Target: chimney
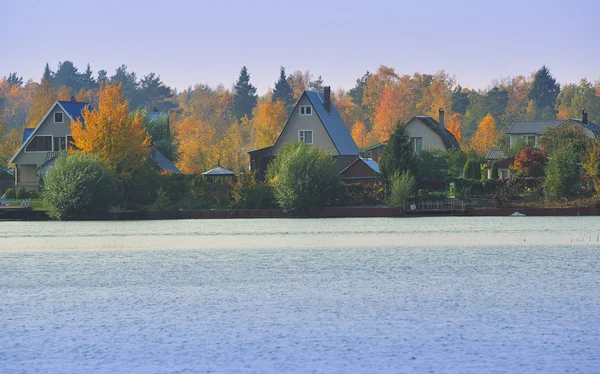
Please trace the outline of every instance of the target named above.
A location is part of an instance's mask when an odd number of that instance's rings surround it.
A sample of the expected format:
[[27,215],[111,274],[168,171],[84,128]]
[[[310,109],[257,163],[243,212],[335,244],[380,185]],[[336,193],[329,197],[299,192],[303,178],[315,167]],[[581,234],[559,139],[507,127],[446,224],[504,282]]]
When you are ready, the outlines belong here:
[[587,110],[583,109],[582,112],[582,123],[584,124],[588,124],[588,114]]
[[444,129],[445,126],[444,121],[444,110],[445,109],[441,108],[439,110],[439,125],[440,129]]
[[327,111],[327,112],[331,112],[331,91],[330,86],[325,86],[324,89],[324,106]]
[[75,96],[71,96],[70,101],[72,102],[76,102],[76,100]]

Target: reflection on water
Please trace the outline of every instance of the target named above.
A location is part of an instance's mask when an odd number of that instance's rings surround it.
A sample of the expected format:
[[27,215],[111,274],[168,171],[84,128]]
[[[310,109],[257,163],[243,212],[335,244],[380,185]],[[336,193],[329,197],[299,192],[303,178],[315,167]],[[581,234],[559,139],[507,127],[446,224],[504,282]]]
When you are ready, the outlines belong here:
[[596,240],[600,227],[596,217],[508,218],[459,218],[408,219],[246,220],[103,222],[0,222],[0,372],[119,372],[138,373],[161,372],[416,372],[597,372],[600,365],[600,244]]

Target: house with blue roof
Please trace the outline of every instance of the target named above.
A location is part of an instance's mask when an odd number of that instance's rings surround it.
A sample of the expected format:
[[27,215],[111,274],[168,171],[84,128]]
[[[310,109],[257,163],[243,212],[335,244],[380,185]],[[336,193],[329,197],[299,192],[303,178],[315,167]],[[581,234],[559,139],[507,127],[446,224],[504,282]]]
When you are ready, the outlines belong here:
[[[306,90],[299,99],[287,120],[278,138],[273,146],[249,152],[250,158],[250,170],[263,177],[269,161],[275,158],[285,144],[299,140],[311,145],[327,150],[330,154],[336,158],[336,164],[343,180],[347,182],[367,180],[375,181],[379,171],[376,162],[366,162],[360,156],[358,148],[345,124],[331,100],[331,87],[324,87],[324,92],[319,92]],[[356,171],[351,180],[344,176],[350,170]],[[362,166],[358,168],[357,163]]]
[[[89,107],[88,103],[72,101],[56,101],[35,128],[25,128],[23,134],[22,143],[19,149],[9,162],[16,164],[14,176],[16,188],[37,189],[41,178],[49,168],[53,166],[56,158],[60,152],[66,150],[72,142],[71,131],[71,124],[77,120],[83,121],[82,112],[85,108]],[[154,146],[148,150],[148,156],[160,169],[180,173],[179,169],[161,153]]]

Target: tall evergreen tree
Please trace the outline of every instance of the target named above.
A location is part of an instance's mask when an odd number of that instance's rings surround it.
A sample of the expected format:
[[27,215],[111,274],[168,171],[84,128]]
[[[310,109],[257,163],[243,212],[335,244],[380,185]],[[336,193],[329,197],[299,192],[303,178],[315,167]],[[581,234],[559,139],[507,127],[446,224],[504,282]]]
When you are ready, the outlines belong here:
[[385,148],[383,155],[380,162],[381,177],[385,183],[389,183],[392,176],[406,172],[410,172],[414,175],[415,154],[414,153],[410,137],[403,125],[399,122],[398,122],[394,131],[390,137]]
[[245,115],[250,119],[252,115],[252,110],[256,107],[257,101],[256,87],[255,87],[249,82],[250,78],[246,67],[244,65],[240,71],[240,75],[235,86],[235,94],[233,104],[233,110],[238,119],[240,119]]
[[89,63],[88,62],[86,69],[80,76],[80,83],[83,89],[92,89],[97,87],[97,84],[93,76],[93,71],[92,71]]
[[348,95],[352,98],[352,102],[356,105],[362,106],[362,104],[364,93],[364,89],[366,85],[366,81],[368,77],[372,75],[368,70],[361,78],[357,79],[355,87],[349,90]]
[[536,72],[529,95],[529,99],[533,100],[538,110],[541,110],[545,108],[549,108],[554,109],[557,98],[560,92],[560,86],[556,81],[556,80],[550,73],[549,69],[544,65],[541,69]]
[[44,69],[43,78],[49,82],[52,82],[54,78],[54,72],[49,68],[49,64],[47,62]]
[[99,86],[106,82],[108,78],[107,73],[107,71],[102,69],[98,71],[98,75],[97,82]]
[[64,85],[65,86],[71,88],[73,92],[79,91],[81,87],[80,78],[80,74],[77,69],[71,61],[63,61],[65,62],[60,62],[57,70],[54,76],[53,84],[57,89]]
[[290,85],[286,76],[285,67],[282,66],[280,70],[280,75],[279,80],[275,83],[275,87],[273,91],[272,100],[274,102],[278,100],[282,101],[285,105],[287,110],[291,110],[291,107],[294,103],[293,95],[293,91]]
[[166,101],[173,96],[169,87],[164,84],[161,80],[155,73],[151,72],[140,80],[139,85],[139,94],[142,104],[150,108],[156,107],[162,110],[167,110],[173,107],[172,103]]
[[14,73],[9,73],[7,80],[8,83],[11,87],[15,85],[17,86],[21,86],[23,83],[23,79],[22,77],[18,77],[16,72],[12,72]]
[[468,108],[470,103],[469,98],[469,94],[468,90],[464,90],[459,84],[453,92],[451,96],[452,104],[452,111],[459,113],[463,115],[465,114]]
[[126,65],[122,64],[121,66],[117,68],[114,75],[110,79],[110,83],[112,84],[116,82],[123,84],[123,91],[126,98],[130,101],[130,105],[131,109],[137,109],[142,103],[138,94],[138,84],[136,74],[133,72],[129,73]]

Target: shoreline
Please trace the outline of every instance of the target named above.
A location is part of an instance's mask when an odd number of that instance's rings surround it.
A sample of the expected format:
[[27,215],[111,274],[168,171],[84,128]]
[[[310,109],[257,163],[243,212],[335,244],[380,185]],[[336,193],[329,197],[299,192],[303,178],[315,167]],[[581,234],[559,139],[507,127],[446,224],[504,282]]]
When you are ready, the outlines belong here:
[[[516,211],[527,216],[600,216],[600,209],[592,207],[550,208],[505,208],[483,209],[447,210],[415,211],[404,211],[400,208],[386,207],[328,207],[321,210],[312,212],[308,214],[292,213],[286,213],[278,209],[237,209],[215,210],[178,210],[156,211],[126,211],[112,212],[106,217],[92,220],[113,220],[117,221],[140,220],[170,220],[193,219],[228,219],[309,218],[372,218],[447,217],[455,216],[476,217],[489,217],[509,216]],[[25,221],[44,221],[51,220],[44,211],[38,211],[22,208],[0,210],[0,220]]]

